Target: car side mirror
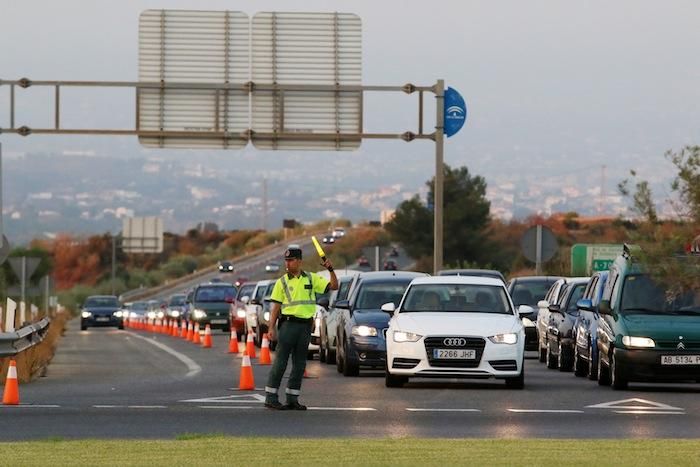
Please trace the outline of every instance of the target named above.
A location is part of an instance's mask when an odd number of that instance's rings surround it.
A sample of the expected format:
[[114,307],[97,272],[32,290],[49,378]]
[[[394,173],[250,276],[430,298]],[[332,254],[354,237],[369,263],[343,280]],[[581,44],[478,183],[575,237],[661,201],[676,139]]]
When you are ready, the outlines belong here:
[[577,308],[581,310],[589,311],[593,311],[593,307],[592,300],[590,299],[579,299],[576,304]]
[[548,306],[548,308],[550,312],[562,314],[561,306],[558,304],[553,304]]
[[248,304],[250,299],[251,298],[247,295],[241,297],[240,301],[245,304]]
[[549,306],[549,302],[546,300],[540,300],[537,304],[538,308],[548,308]]
[[388,313],[393,316],[394,313],[396,309],[396,305],[392,302],[387,302],[389,303],[385,303],[381,306],[381,310]]
[[535,312],[534,308],[528,305],[521,305],[517,308],[518,312],[518,315],[521,317],[527,315],[533,314]]
[[608,300],[601,300],[598,306],[598,313],[601,315],[612,315],[612,311],[610,307],[610,301]]
[[329,301],[328,297],[322,297],[318,299],[317,299],[316,303],[320,306],[327,310],[328,310],[329,306]]
[[340,300],[335,303],[335,307],[341,309],[350,309],[349,300]]

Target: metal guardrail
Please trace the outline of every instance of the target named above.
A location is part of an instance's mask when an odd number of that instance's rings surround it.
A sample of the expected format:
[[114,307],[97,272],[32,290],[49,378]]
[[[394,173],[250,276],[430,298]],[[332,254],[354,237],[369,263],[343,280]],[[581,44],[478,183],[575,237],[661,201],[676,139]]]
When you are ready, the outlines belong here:
[[44,339],[48,331],[50,322],[49,318],[44,318],[38,322],[23,327],[14,332],[8,333],[0,333],[0,357],[14,356],[39,343]]

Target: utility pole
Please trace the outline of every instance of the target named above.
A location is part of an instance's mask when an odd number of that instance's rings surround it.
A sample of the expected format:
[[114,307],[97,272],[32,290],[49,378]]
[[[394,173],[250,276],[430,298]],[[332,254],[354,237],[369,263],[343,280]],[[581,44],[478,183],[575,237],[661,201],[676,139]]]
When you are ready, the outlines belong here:
[[435,86],[436,108],[435,147],[435,175],[434,198],[434,257],[433,274],[442,269],[443,261],[443,212],[444,158],[444,80],[440,79]]

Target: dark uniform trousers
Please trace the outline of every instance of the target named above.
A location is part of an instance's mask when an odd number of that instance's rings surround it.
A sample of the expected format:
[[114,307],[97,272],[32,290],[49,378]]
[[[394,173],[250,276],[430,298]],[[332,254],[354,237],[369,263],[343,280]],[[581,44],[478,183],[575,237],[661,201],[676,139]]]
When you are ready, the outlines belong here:
[[307,359],[308,346],[310,341],[312,320],[304,321],[295,321],[287,320],[282,314],[278,334],[278,339],[276,351],[276,356],[271,369],[266,387],[266,402],[273,402],[278,401],[278,390],[290,356],[292,360],[292,367],[286,390],[287,403],[293,403],[298,401],[303,376]]

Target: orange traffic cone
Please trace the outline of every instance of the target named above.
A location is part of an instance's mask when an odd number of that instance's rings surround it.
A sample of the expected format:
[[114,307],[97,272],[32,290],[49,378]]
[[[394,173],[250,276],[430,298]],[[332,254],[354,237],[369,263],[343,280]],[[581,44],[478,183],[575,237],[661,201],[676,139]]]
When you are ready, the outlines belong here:
[[193,331],[194,327],[193,326],[193,322],[190,321],[188,325],[188,328],[186,338],[187,341],[192,342],[193,340]]
[[235,330],[232,330],[230,339],[228,352],[231,353],[239,353],[238,340],[237,334]]
[[206,324],[204,334],[203,345],[202,343],[203,348],[211,348],[212,346],[212,340],[211,329],[209,324]]
[[246,352],[244,352],[242,362],[240,375],[239,388],[241,390],[254,390],[255,388],[253,372],[251,364],[250,358]]
[[197,345],[201,344],[200,329],[199,323],[195,323],[194,329],[193,332],[193,337],[192,342]]
[[187,324],[185,320],[183,320],[185,319],[181,320],[180,337],[180,338],[185,339],[186,339],[187,333]]
[[256,358],[256,356],[254,338],[253,334],[251,329],[248,334],[246,344],[246,351],[247,355],[251,358]]
[[16,364],[15,360],[11,360],[10,363],[4,389],[3,402],[4,405],[19,405],[19,390],[18,385]]
[[177,320],[173,320],[172,327],[171,337],[178,337],[179,333],[179,326]]
[[261,347],[260,356],[258,363],[261,365],[271,365],[271,359],[269,347],[269,342],[268,335],[266,332],[263,336]]

